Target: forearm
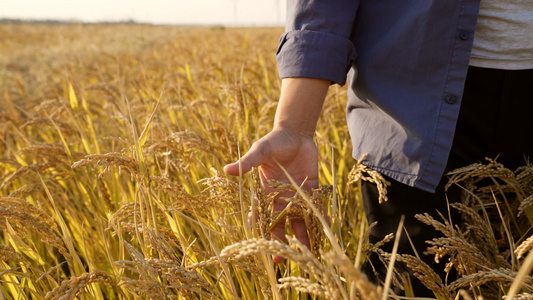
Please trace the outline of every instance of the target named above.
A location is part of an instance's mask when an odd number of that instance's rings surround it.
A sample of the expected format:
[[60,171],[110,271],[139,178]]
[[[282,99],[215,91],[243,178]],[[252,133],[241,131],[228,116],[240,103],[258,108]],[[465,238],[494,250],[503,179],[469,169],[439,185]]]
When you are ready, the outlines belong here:
[[274,129],[281,128],[288,128],[296,131],[302,135],[312,137],[314,133],[330,83],[328,80],[305,78],[284,78],[282,82],[280,98],[276,112],[274,123]]

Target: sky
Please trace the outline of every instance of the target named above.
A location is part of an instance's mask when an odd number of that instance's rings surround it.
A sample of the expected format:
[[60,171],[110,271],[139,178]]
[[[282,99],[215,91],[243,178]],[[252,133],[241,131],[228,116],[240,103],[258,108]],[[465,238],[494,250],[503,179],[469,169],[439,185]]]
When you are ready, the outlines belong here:
[[47,19],[90,22],[107,21],[117,21],[134,20],[138,22],[146,22],[155,24],[188,25],[224,25],[228,26],[269,25],[283,25],[285,17],[285,0],[0,0],[0,18],[42,20]]

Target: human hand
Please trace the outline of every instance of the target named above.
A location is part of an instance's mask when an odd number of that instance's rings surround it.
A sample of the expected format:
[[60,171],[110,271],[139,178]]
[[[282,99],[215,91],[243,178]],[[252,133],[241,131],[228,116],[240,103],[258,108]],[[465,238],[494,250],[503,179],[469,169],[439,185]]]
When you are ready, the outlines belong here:
[[[285,169],[292,179],[306,191],[311,194],[313,188],[318,188],[318,151],[312,137],[303,135],[298,132],[288,128],[278,127],[253,144],[249,151],[241,157],[240,162],[243,174],[247,173],[254,167],[258,167],[262,183],[267,194],[276,191],[268,184],[268,180],[276,180],[284,183],[291,184],[283,169]],[[301,243],[309,248],[310,244],[305,223],[302,219],[290,220],[290,225],[295,236]],[[272,238],[285,242],[285,218],[282,218],[278,223],[274,225],[271,231]],[[273,207],[274,212],[282,211],[288,204],[283,198],[288,198],[292,196],[291,192],[283,191],[275,197]],[[229,175],[239,176],[239,161],[224,166],[224,172]],[[272,257],[276,263],[281,263],[284,259],[278,256]]]

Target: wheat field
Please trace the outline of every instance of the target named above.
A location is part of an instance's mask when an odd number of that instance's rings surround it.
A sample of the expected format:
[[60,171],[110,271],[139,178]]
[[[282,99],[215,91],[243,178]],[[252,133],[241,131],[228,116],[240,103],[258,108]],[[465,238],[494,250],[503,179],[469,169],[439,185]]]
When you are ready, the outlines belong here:
[[[277,183],[280,189],[296,192],[285,212],[272,213],[273,195],[265,195],[255,171],[235,179],[222,174],[222,166],[234,161],[271,128],[280,86],[274,55],[282,28],[204,28],[137,25],[56,25],[0,24],[0,294],[0,299],[388,299],[389,286],[373,286],[358,269],[369,251],[381,253],[385,263],[403,260],[440,299],[533,299],[532,256],[533,192],[533,165],[510,171],[493,159],[460,169],[452,173],[450,183],[464,186],[464,201],[454,207],[462,212],[466,226],[460,227],[422,215],[419,220],[442,231],[445,237],[432,241],[429,250],[438,259],[447,259],[460,276],[456,281],[444,283],[415,257],[387,254],[368,242],[358,189],[359,180],[379,180],[379,176],[351,158],[350,143],[344,117],[346,90],[334,85],[330,90],[315,138],[320,151],[321,187],[312,194],[302,193],[298,187]],[[310,250],[291,237],[288,244],[269,240],[269,229],[280,217],[288,215],[305,219],[311,239]],[[409,297],[409,286],[392,269],[389,273],[392,283],[405,287]],[[271,262],[273,253],[288,258],[282,265]],[[247,215],[251,208],[258,220],[248,227]],[[332,218],[330,226],[321,215],[322,209]],[[477,186],[488,178],[493,185]],[[394,243],[393,234],[381,243]]]

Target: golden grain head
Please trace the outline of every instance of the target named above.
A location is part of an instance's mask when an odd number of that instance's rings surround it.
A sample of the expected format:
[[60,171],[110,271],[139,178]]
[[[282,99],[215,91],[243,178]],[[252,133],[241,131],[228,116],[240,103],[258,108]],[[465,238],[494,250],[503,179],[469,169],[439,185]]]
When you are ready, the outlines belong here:
[[[460,288],[476,287],[480,287],[490,282],[496,282],[502,285],[506,286],[510,286],[518,272],[503,268],[496,268],[488,270],[481,270],[475,273],[468,274],[461,277],[449,285],[448,290],[457,290]],[[533,278],[529,275],[524,282],[526,284],[530,284],[533,282]]]
[[366,156],[365,154],[362,158],[360,158],[352,168],[348,175],[348,184],[353,184],[362,180],[374,183],[377,187],[379,195],[379,204],[387,200],[387,192],[386,187],[391,184],[378,172],[364,165],[362,162]]
[[531,212],[533,209],[533,194],[532,194],[528,196],[519,204],[517,217],[525,216],[526,212]]
[[451,185],[460,183],[469,179],[473,179],[480,180],[484,178],[499,178],[505,181],[510,181],[515,180],[515,174],[510,170],[506,168],[500,163],[498,163],[495,159],[487,158],[485,159],[489,162],[486,165],[479,163],[472,164],[468,166],[457,169],[450,172],[446,175],[451,176],[451,177],[444,189],[448,189]]
[[55,129],[55,126],[61,130],[61,133],[68,135],[72,135],[76,133],[76,129],[75,131],[71,126],[71,125],[64,121],[55,119],[47,118],[35,118],[28,121],[21,126],[22,129],[25,129],[29,127],[37,127],[42,126],[49,127]]
[[418,258],[414,256],[403,254],[399,254],[396,258],[398,262],[402,262],[406,264],[408,268],[414,272],[414,276],[418,278],[425,286],[437,295],[445,299],[453,299],[452,295],[446,287],[439,276],[435,272],[435,271],[424,262]]
[[105,154],[95,154],[87,155],[82,159],[72,164],[71,168],[79,168],[90,165],[94,165],[96,168],[101,166],[108,167],[115,166],[120,169],[124,169],[133,175],[139,175],[139,166],[136,159],[123,153],[114,152],[110,152]]
[[64,280],[60,285],[45,295],[45,299],[74,299],[84,293],[85,287],[93,283],[106,283],[115,286],[116,284],[115,279],[109,274],[105,272],[98,270],[94,270],[91,272],[82,274],[81,276],[73,277],[68,280]]
[[14,198],[18,198],[23,199],[28,196],[32,195],[43,190],[43,186],[42,183],[38,183],[40,184],[27,184],[20,187],[9,194],[8,197]]
[[43,173],[49,170],[53,170],[56,164],[52,162],[46,162],[42,163],[35,164],[28,166],[21,166],[14,172],[5,177],[1,185],[0,184],[0,189],[1,189],[10,185],[16,180],[21,178],[27,175],[36,175],[40,173]]
[[0,244],[0,260],[5,262],[7,263],[11,262],[20,263],[24,261],[25,260],[21,254],[16,251],[13,247],[6,245]]
[[28,155],[34,157],[41,157],[53,161],[60,163],[68,159],[68,155],[64,147],[58,144],[52,143],[36,143],[26,147],[19,150],[19,154],[23,154]]
[[335,298],[333,297],[335,296],[328,292],[328,290],[321,285],[309,279],[300,277],[285,277],[279,279],[280,284],[277,286],[281,289],[288,288],[293,288],[298,291],[304,293],[315,295],[319,297],[323,297],[329,299]]
[[520,259],[524,257],[533,247],[533,235],[532,235],[524,241],[515,249],[515,253],[518,259]]
[[24,237],[28,234],[27,230],[32,229],[40,235],[41,241],[54,247],[66,258],[70,257],[70,255],[66,249],[63,241],[60,236],[54,220],[39,209],[25,200],[11,197],[1,197],[0,202],[2,205],[0,209],[0,219],[1,217],[0,229],[4,230],[7,222],[14,229],[16,234]]

